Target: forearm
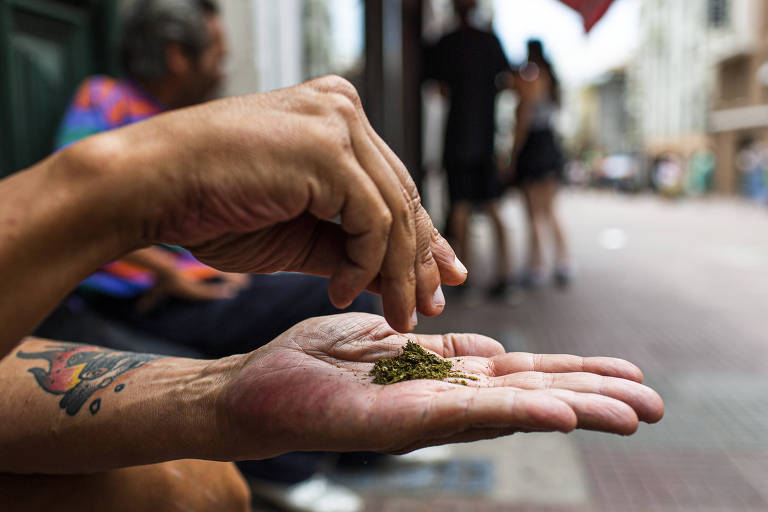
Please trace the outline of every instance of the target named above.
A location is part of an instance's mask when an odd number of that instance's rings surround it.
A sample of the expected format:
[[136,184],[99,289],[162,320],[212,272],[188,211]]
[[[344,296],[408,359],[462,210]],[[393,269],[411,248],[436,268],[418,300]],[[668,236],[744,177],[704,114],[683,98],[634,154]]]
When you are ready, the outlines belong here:
[[229,372],[240,363],[238,357],[207,361],[117,352],[101,348],[29,338],[0,362],[0,388],[3,392],[3,420],[0,424],[0,473],[28,473],[67,474],[97,471],[182,458],[216,459],[225,457],[219,452],[226,435],[221,431],[225,419],[218,412],[217,398]]
[[138,246],[140,227],[131,225],[131,218],[127,213],[131,190],[114,179],[115,169],[110,167],[107,158],[97,158],[84,155],[93,150],[93,146],[78,144],[0,182],[0,358],[4,355],[25,335],[81,280],[101,265]]

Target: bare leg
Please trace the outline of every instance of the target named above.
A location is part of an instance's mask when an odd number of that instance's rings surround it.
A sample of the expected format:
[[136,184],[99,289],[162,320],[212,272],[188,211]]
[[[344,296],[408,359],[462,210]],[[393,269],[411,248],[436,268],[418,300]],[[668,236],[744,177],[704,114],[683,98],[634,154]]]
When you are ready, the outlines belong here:
[[467,201],[457,201],[452,205],[451,212],[451,230],[456,242],[455,248],[458,252],[457,257],[463,262],[467,269],[471,269],[471,255],[469,254],[468,239],[469,221],[472,208],[471,203]]
[[506,282],[510,274],[510,260],[508,248],[508,242],[505,227],[500,217],[497,201],[489,201],[484,204],[485,209],[491,220],[493,225],[496,237],[496,260],[497,268],[496,281],[499,283]]
[[568,254],[565,236],[555,210],[555,199],[560,185],[554,180],[549,180],[544,184],[546,196],[546,214],[553,233],[555,248],[556,263],[557,267],[565,267],[568,263]]
[[107,472],[87,475],[18,475],[0,474],[0,501],[7,512],[38,510],[77,511],[97,510],[149,512],[166,511],[205,511],[209,510],[243,512],[250,510],[250,490],[234,464],[195,460],[181,460],[157,464],[119,469]]
[[542,271],[543,263],[541,243],[542,243],[540,229],[541,231],[541,194],[539,189],[540,185],[536,183],[524,185],[523,191],[528,219],[529,229],[529,234],[528,257],[527,266],[530,271]]

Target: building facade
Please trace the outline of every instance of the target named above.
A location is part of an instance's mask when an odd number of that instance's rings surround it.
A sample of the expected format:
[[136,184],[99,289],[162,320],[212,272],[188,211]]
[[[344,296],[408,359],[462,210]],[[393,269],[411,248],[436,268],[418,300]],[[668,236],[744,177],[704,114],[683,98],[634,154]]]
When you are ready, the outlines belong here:
[[713,109],[710,118],[710,127],[712,143],[718,158],[716,174],[718,189],[732,194],[740,189],[739,151],[749,146],[764,147],[768,144],[768,2],[758,2],[751,23],[757,36],[750,46],[728,55],[724,55],[716,64]]
[[[755,22],[762,16],[763,4],[760,0],[646,0],[642,7],[640,21],[640,39],[637,55],[629,68],[628,85],[629,110],[635,121],[640,148],[651,158],[667,153],[686,158],[698,151],[716,146],[716,153],[720,153],[718,138],[717,115],[711,115],[717,107],[721,87],[718,74],[724,63],[737,59],[725,73],[729,74],[732,67],[741,70],[745,66],[739,56],[751,54],[758,45],[763,24]],[[716,190],[723,192],[733,192],[728,156],[718,154],[718,169],[716,175]]]

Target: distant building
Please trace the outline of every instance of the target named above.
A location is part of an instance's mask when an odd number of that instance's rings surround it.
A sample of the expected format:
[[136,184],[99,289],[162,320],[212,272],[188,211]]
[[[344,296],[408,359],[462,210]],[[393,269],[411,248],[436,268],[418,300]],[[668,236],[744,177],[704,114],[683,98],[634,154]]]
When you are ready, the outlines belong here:
[[225,23],[231,43],[230,48],[227,94],[238,94],[267,91],[299,83],[309,78],[344,70],[336,69],[333,52],[331,14],[332,2],[327,0],[221,0]]
[[[759,65],[755,59],[746,64],[744,55],[751,55],[761,39],[763,4],[762,0],[645,0],[641,10],[638,52],[629,70],[628,92],[630,113],[637,123],[637,136],[641,147],[651,158],[669,152],[687,158],[696,151],[707,148],[714,142],[718,153],[717,190],[732,193],[731,162],[721,148],[728,145],[716,134],[723,131],[722,115],[709,113],[718,105],[721,89],[728,97],[741,95],[737,81],[744,80],[748,83]],[[718,80],[719,73],[729,76],[737,72],[741,78]],[[751,91],[753,86],[744,86]]]
[[716,63],[715,73],[714,108],[711,114],[711,129],[714,148],[718,158],[717,171],[716,175],[718,187],[721,191],[732,193],[739,189],[739,181],[737,159],[739,149],[751,143],[764,146],[768,144],[768,3],[758,2],[751,21],[751,28],[757,35],[756,40],[749,46],[725,56]]
[[569,145],[575,150],[596,149],[605,154],[630,153],[638,148],[634,140],[635,128],[627,107],[627,78],[625,69],[617,69],[608,72],[599,77],[589,86],[579,90],[577,96],[569,95],[568,103],[569,107],[576,110],[576,129],[567,135]]

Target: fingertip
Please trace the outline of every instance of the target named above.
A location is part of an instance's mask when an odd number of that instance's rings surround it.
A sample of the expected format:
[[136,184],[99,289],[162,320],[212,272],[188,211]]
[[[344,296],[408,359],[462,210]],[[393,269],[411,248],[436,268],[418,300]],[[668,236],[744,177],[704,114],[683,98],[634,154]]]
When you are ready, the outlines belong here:
[[519,401],[526,401],[526,408],[529,417],[527,421],[529,425],[537,429],[543,429],[567,433],[572,431],[578,427],[578,419],[577,415],[570,405],[563,401],[555,397],[536,392],[529,392],[521,391]]
[[461,262],[457,256],[454,256],[454,260],[453,264],[455,269],[461,274],[462,274],[466,277],[468,275],[468,271],[464,264]]
[[621,368],[618,370],[623,378],[634,381],[638,383],[642,383],[644,379],[643,372],[634,364],[628,361],[620,359],[618,361]]
[[658,393],[654,392],[650,398],[646,408],[643,411],[642,415],[639,414],[641,421],[651,424],[658,422],[663,418],[665,411],[665,406],[663,400]]
[[415,307],[409,313],[406,308],[403,308],[403,303],[398,301],[394,301],[389,297],[384,295],[382,300],[383,304],[383,315],[390,327],[400,333],[409,333],[414,330],[418,323],[418,317]]
[[633,434],[637,431],[639,424],[638,412],[628,404],[608,397],[604,397],[602,405],[592,410],[585,409],[579,423],[579,427],[587,429],[615,433],[628,436]]
[[428,317],[433,317],[442,313],[446,304],[445,296],[440,285],[438,285],[436,289],[430,294],[429,292],[425,293],[419,293],[418,303],[419,303],[418,312]]
[[456,286],[463,284],[467,280],[468,274],[468,270],[459,259],[458,257],[454,255],[449,267],[450,268],[451,278],[447,276],[448,272],[443,272],[441,268],[441,277],[447,285]]
[[413,325],[409,322],[403,322],[396,317],[388,316],[385,311],[384,317],[390,327],[397,332],[403,334],[407,334],[413,332],[415,325]]
[[622,359],[607,357],[590,357],[584,359],[585,363],[584,367],[584,371],[595,373],[602,375],[620,378],[633,381],[638,383],[642,383],[644,378],[642,371],[637,366],[630,362]]
[[328,296],[331,303],[335,308],[343,310],[350,306],[350,305],[363,289],[356,290],[356,287],[351,286],[347,283],[345,283],[342,277],[338,275],[333,275],[330,280],[328,287]]
[[448,242],[440,234],[437,229],[433,228],[431,244],[432,255],[438,266],[442,283],[451,286],[456,286],[466,281],[468,272],[466,268],[458,258]]
[[433,306],[440,309],[444,308],[446,303],[445,299],[444,294],[440,285],[439,284],[433,295],[432,302]]
[[634,434],[638,430],[640,421],[635,411],[633,410],[635,413],[634,417],[629,417],[623,424],[623,428],[621,427],[617,428],[616,430],[619,434],[628,436]]
[[332,294],[329,289],[328,297],[331,303],[334,308],[341,310],[348,308],[352,303],[354,299],[349,299],[342,297],[337,297]]

